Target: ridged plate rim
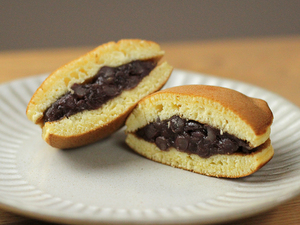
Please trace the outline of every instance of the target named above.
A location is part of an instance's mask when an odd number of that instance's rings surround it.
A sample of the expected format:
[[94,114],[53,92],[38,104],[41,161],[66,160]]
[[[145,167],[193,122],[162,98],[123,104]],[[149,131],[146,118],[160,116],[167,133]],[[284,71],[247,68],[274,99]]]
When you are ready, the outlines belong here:
[[[24,180],[18,168],[18,155],[24,141],[31,137],[41,138],[39,128],[28,121],[25,115],[26,106],[32,94],[48,74],[39,75],[6,83],[0,85],[0,102],[1,106],[0,113],[0,205],[3,209],[27,216],[49,221],[71,223],[115,223],[119,224],[126,223],[153,223],[174,224],[191,223],[204,224],[228,221],[254,215],[270,209],[300,194],[300,146],[300,109],[292,103],[277,94],[256,86],[241,82],[193,72],[175,69],[170,79],[164,88],[186,84],[201,84],[222,86],[234,89],[253,97],[258,97],[267,101],[274,114],[274,121],[272,128],[271,140],[275,150],[275,156],[267,166],[248,178],[236,180],[236,185],[233,191],[204,202],[197,202],[197,195],[195,199],[195,204],[192,204],[166,208],[157,206],[157,209],[141,209],[103,208],[78,202],[73,202],[67,199],[62,199],[58,196],[53,196],[31,184],[31,180]],[[29,200],[34,195],[40,201]],[[62,204],[68,210],[62,210]],[[281,129],[284,125],[286,129],[285,132]],[[200,180],[203,175],[198,175]],[[13,138],[14,134],[18,138]],[[60,207],[55,208],[58,204]]]

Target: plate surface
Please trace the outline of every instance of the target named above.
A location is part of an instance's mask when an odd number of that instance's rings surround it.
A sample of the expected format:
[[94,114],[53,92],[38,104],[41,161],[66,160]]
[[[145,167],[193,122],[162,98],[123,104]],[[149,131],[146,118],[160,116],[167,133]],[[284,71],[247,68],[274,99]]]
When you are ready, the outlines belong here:
[[187,84],[204,84],[228,87],[239,91],[253,97],[261,98],[267,101],[274,114],[271,138],[275,153],[273,159],[259,171],[248,177],[237,179],[221,179],[208,177],[157,163],[144,158],[131,151],[124,143],[125,135],[123,129],[110,137],[95,144],[72,150],[58,150],[47,145],[41,138],[41,129],[26,119],[25,111],[27,104],[36,89],[44,79],[46,75],[27,78],[0,85],[0,204],[2,208],[17,213],[50,221],[70,223],[172,223],[206,223],[222,222],[245,217],[267,210],[299,194],[300,189],[300,110],[296,106],[279,96],[263,89],[240,82],[179,70],[175,70],[165,87],[175,86]]

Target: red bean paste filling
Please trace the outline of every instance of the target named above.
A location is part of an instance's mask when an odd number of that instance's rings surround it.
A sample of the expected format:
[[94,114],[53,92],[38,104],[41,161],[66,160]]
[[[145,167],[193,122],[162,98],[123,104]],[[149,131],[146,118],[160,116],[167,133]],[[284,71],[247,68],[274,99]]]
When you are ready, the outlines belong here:
[[157,63],[155,60],[138,60],[116,67],[111,67],[105,66],[101,68],[93,78],[92,80],[83,84],[73,84],[71,88],[74,92],[68,92],[51,105],[44,114],[44,122],[56,121],[83,111],[86,110],[92,110],[100,108],[105,103],[109,100],[121,94],[122,91],[132,89],[137,86],[139,82],[153,70]]
[[205,125],[195,121],[183,119],[175,115],[169,119],[161,121],[159,118],[154,122],[149,124],[144,127],[137,130],[136,135],[141,138],[149,142],[155,143],[157,147],[163,151],[168,151],[169,147],[173,147],[180,151],[190,154],[196,154],[203,158],[207,158],[213,155],[220,154],[232,154],[238,152],[249,154],[257,149],[251,149],[249,145],[244,141],[239,139],[234,136],[227,133],[223,133],[221,134],[219,130],[208,125]]

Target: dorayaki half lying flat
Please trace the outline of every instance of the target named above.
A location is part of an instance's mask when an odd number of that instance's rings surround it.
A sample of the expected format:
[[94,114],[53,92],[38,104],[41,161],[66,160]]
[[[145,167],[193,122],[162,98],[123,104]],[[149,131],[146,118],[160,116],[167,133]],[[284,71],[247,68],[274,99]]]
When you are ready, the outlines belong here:
[[57,148],[72,148],[82,146],[91,143],[108,136],[123,126],[126,118],[140,99],[162,88],[168,79],[173,69],[167,62],[159,62],[164,54],[159,45],[150,41],[130,39],[128,40],[121,40],[117,43],[111,42],[100,46],[83,56],[63,66],[48,76],[34,94],[27,107],[26,115],[29,119],[42,127],[42,138],[50,145]]
[[237,178],[247,176],[255,172],[268,162],[273,156],[274,152],[270,139],[270,129],[273,119],[273,115],[267,103],[263,100],[249,97],[239,92],[226,88],[201,85],[187,85],[167,89],[154,93],[141,100],[129,116],[126,122],[126,143],[136,152],[152,160],[175,167],[210,176],[232,178]]

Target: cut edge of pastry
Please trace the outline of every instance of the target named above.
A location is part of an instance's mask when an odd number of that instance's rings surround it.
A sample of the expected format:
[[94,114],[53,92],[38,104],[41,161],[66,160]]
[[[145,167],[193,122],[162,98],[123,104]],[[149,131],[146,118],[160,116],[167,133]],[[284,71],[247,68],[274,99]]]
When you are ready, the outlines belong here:
[[[274,154],[274,150],[271,144],[270,137],[271,126],[273,119],[273,115],[267,103],[263,100],[249,97],[241,93],[231,89],[216,86],[202,85],[184,85],[170,88],[154,93],[141,100],[126,120],[126,143],[137,153],[147,158],[157,162],[209,176],[232,178],[237,178],[247,176],[254,173],[271,160]],[[174,147],[170,147],[166,150],[162,150],[154,143],[137,136],[136,131],[141,128],[159,119],[161,121],[169,119],[173,116],[179,116],[183,119],[191,120],[219,129],[221,133],[227,133],[247,142],[253,151],[249,153],[237,152],[230,154],[216,154],[206,158],[203,158],[196,154],[192,153],[188,153],[178,150]]]
[[[140,99],[156,91],[160,90],[167,81],[172,73],[173,67],[166,62],[159,62],[164,55],[164,52],[157,43],[150,41],[135,39],[125,39],[117,42],[110,42],[102,45],[82,56],[61,67],[48,76],[33,95],[27,107],[26,112],[28,119],[41,126],[43,139],[50,145],[57,148],[70,148],[82,146],[91,143],[108,136],[123,126],[128,115]],[[95,110],[85,110],[66,118],[51,122],[44,123],[44,112],[58,99],[69,91],[74,83],[80,84],[92,79],[103,66],[116,67],[129,63],[136,60],[153,60],[158,62],[155,68],[145,77],[140,82],[137,86],[129,90],[125,90],[119,95],[105,103],[99,108]]]
[[109,42],[100,46],[80,57],[66,64],[50,74],[40,86],[33,95],[27,107],[26,112],[28,119],[37,124],[43,127],[43,115],[46,109],[61,96],[71,90],[71,86],[75,83],[82,83],[91,78],[98,72],[101,67],[105,66],[116,67],[130,62],[136,60],[145,60],[152,59],[159,61],[164,56],[164,52],[157,43],[150,41],[135,39],[125,39],[117,42]]
[[129,133],[126,138],[127,145],[137,153],[149,159],[163,164],[208,176],[228,178],[239,178],[251,175],[252,174],[257,171],[272,159],[274,151],[269,138],[265,143],[258,147],[256,151],[249,154],[236,153],[228,155],[226,154],[219,154],[211,156],[208,158],[202,158],[195,154],[189,154],[178,150],[172,147],[165,151],[160,150],[155,144],[146,141],[136,136],[135,134]]
[[173,69],[167,62],[164,62],[158,66],[134,88],[130,90],[124,91],[118,96],[110,100],[97,110],[86,110],[71,116],[68,118],[64,118],[58,121],[46,122],[42,128],[42,137],[51,146],[59,148],[70,148],[85,145],[108,136],[123,126],[127,117],[139,100],[153,92],[161,89],[168,79]]
[[271,130],[270,127],[273,120],[273,115],[267,104],[264,100],[252,98],[231,89],[214,86],[204,85],[184,85],[170,88],[154,93],[142,99],[129,116],[126,122],[127,129],[126,130],[127,133],[133,133],[138,129],[154,121],[158,118],[161,120],[168,119],[175,115],[179,116],[184,119],[193,120],[203,124],[206,124],[218,129],[222,132],[226,132],[235,136],[240,139],[249,143],[250,147],[254,148],[262,144],[269,138]]

